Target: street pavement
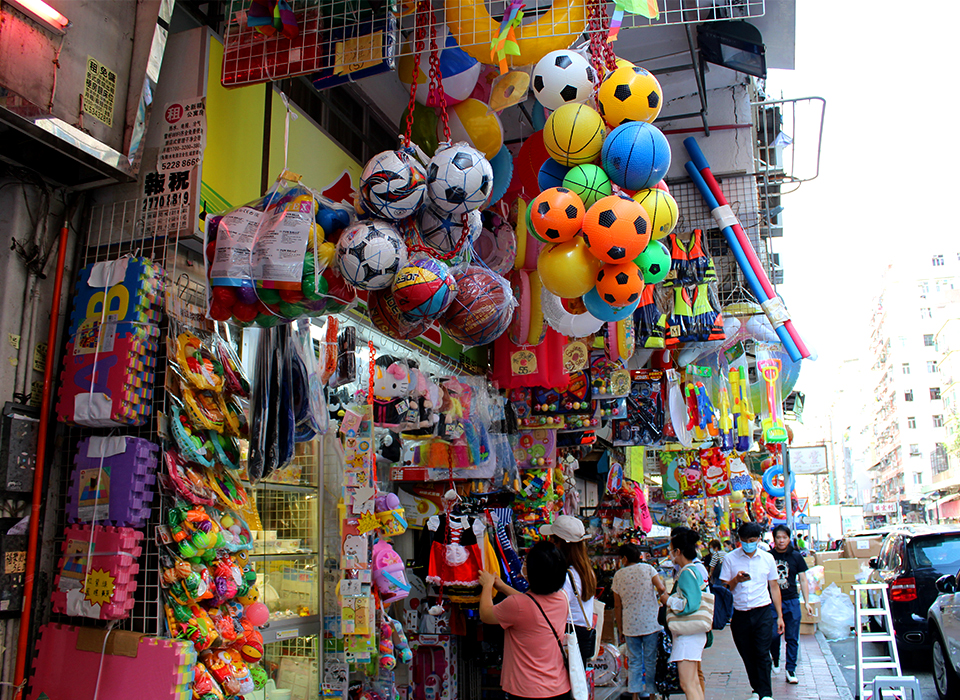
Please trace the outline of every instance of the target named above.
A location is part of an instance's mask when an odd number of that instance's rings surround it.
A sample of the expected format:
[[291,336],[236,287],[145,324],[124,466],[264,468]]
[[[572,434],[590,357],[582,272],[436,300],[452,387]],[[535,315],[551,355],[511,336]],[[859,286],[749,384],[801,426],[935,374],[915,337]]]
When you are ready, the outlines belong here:
[[[938,696],[933,679],[930,652],[926,651],[901,653],[900,657],[902,674],[907,675],[914,675],[919,679],[922,693],[924,700],[937,700]],[[851,637],[837,642],[828,642],[829,646],[848,686],[856,697],[855,687],[857,682],[855,665],[856,661],[856,643],[855,638]],[[867,643],[865,653],[871,655],[878,655],[887,653],[886,644]]]

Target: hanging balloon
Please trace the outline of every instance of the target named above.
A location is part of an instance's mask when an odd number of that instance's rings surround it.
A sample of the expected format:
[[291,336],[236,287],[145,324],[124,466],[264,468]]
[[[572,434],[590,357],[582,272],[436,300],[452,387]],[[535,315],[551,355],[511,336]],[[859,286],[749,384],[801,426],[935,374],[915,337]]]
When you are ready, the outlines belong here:
[[494,179],[492,192],[489,204],[488,206],[500,201],[506,193],[512,180],[513,174],[513,157],[508,148],[504,145],[493,159],[490,160],[493,171]]
[[448,111],[451,136],[452,142],[465,141],[484,154],[490,161],[496,156],[503,146],[503,128],[498,116],[488,105],[477,100],[469,98],[453,106]]
[[544,247],[538,258],[537,267],[544,287],[557,296],[569,299],[580,297],[595,286],[597,275],[602,266],[601,262],[590,253],[582,237],[578,236],[569,241]]
[[541,305],[545,321],[556,331],[568,337],[575,338],[592,335],[600,329],[604,322],[598,319],[587,311],[576,315],[564,308],[561,298],[544,288],[541,294]]
[[[446,26],[441,24],[438,31],[437,44],[439,48],[439,63],[441,78],[441,86],[447,105],[458,103],[470,97],[478,81],[482,68],[481,64],[458,47],[455,38],[448,33]],[[430,40],[426,39],[424,49],[420,53],[419,72],[417,78],[417,86],[416,99],[419,104],[431,107],[440,107],[439,95],[429,95],[429,72]],[[407,43],[404,47],[397,65],[397,74],[409,93],[414,70],[415,56],[412,44]]]

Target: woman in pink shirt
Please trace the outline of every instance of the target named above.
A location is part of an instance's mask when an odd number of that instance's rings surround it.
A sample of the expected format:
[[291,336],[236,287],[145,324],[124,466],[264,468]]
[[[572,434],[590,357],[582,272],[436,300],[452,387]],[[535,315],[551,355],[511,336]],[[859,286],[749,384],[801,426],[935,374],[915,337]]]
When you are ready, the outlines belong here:
[[[500,625],[504,630],[505,642],[501,684],[509,700],[539,699],[569,700],[571,687],[561,644],[569,611],[567,597],[563,592],[567,566],[563,556],[553,543],[541,540],[527,552],[522,571],[530,586],[530,592],[522,594],[504,583],[497,577],[485,571],[479,572],[482,589],[480,604],[480,617],[483,623]],[[492,599],[494,589],[507,597],[495,606]]]

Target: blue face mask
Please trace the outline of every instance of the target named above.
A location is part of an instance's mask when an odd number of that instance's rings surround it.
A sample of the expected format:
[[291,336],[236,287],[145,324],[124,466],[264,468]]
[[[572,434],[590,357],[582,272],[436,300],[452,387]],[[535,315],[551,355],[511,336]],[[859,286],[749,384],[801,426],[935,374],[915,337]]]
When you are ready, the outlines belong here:
[[741,546],[744,552],[750,554],[754,553],[758,547],[758,541],[747,543],[749,542],[742,542]]

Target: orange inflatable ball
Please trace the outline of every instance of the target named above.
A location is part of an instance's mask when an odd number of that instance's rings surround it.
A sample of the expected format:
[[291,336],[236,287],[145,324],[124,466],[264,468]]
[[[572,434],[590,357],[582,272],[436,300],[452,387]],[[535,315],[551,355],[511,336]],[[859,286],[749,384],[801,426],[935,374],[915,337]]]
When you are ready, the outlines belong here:
[[607,263],[619,264],[633,260],[643,251],[651,237],[651,225],[649,215],[639,203],[629,197],[618,195],[612,195],[598,200],[585,214],[582,226],[583,235],[590,252],[600,260]]
[[619,308],[626,306],[638,300],[644,287],[642,271],[633,261],[616,265],[605,265],[599,272],[596,279],[596,289],[601,298],[611,306]]
[[564,187],[554,187],[541,192],[531,204],[531,223],[541,238],[550,243],[557,243],[571,240],[580,230],[585,212],[585,207],[580,197],[571,190]]
[[537,268],[543,287],[557,296],[566,299],[576,299],[595,286],[597,275],[602,265],[596,257],[590,254],[582,237],[576,235],[573,239],[559,244],[545,246],[538,256]]

